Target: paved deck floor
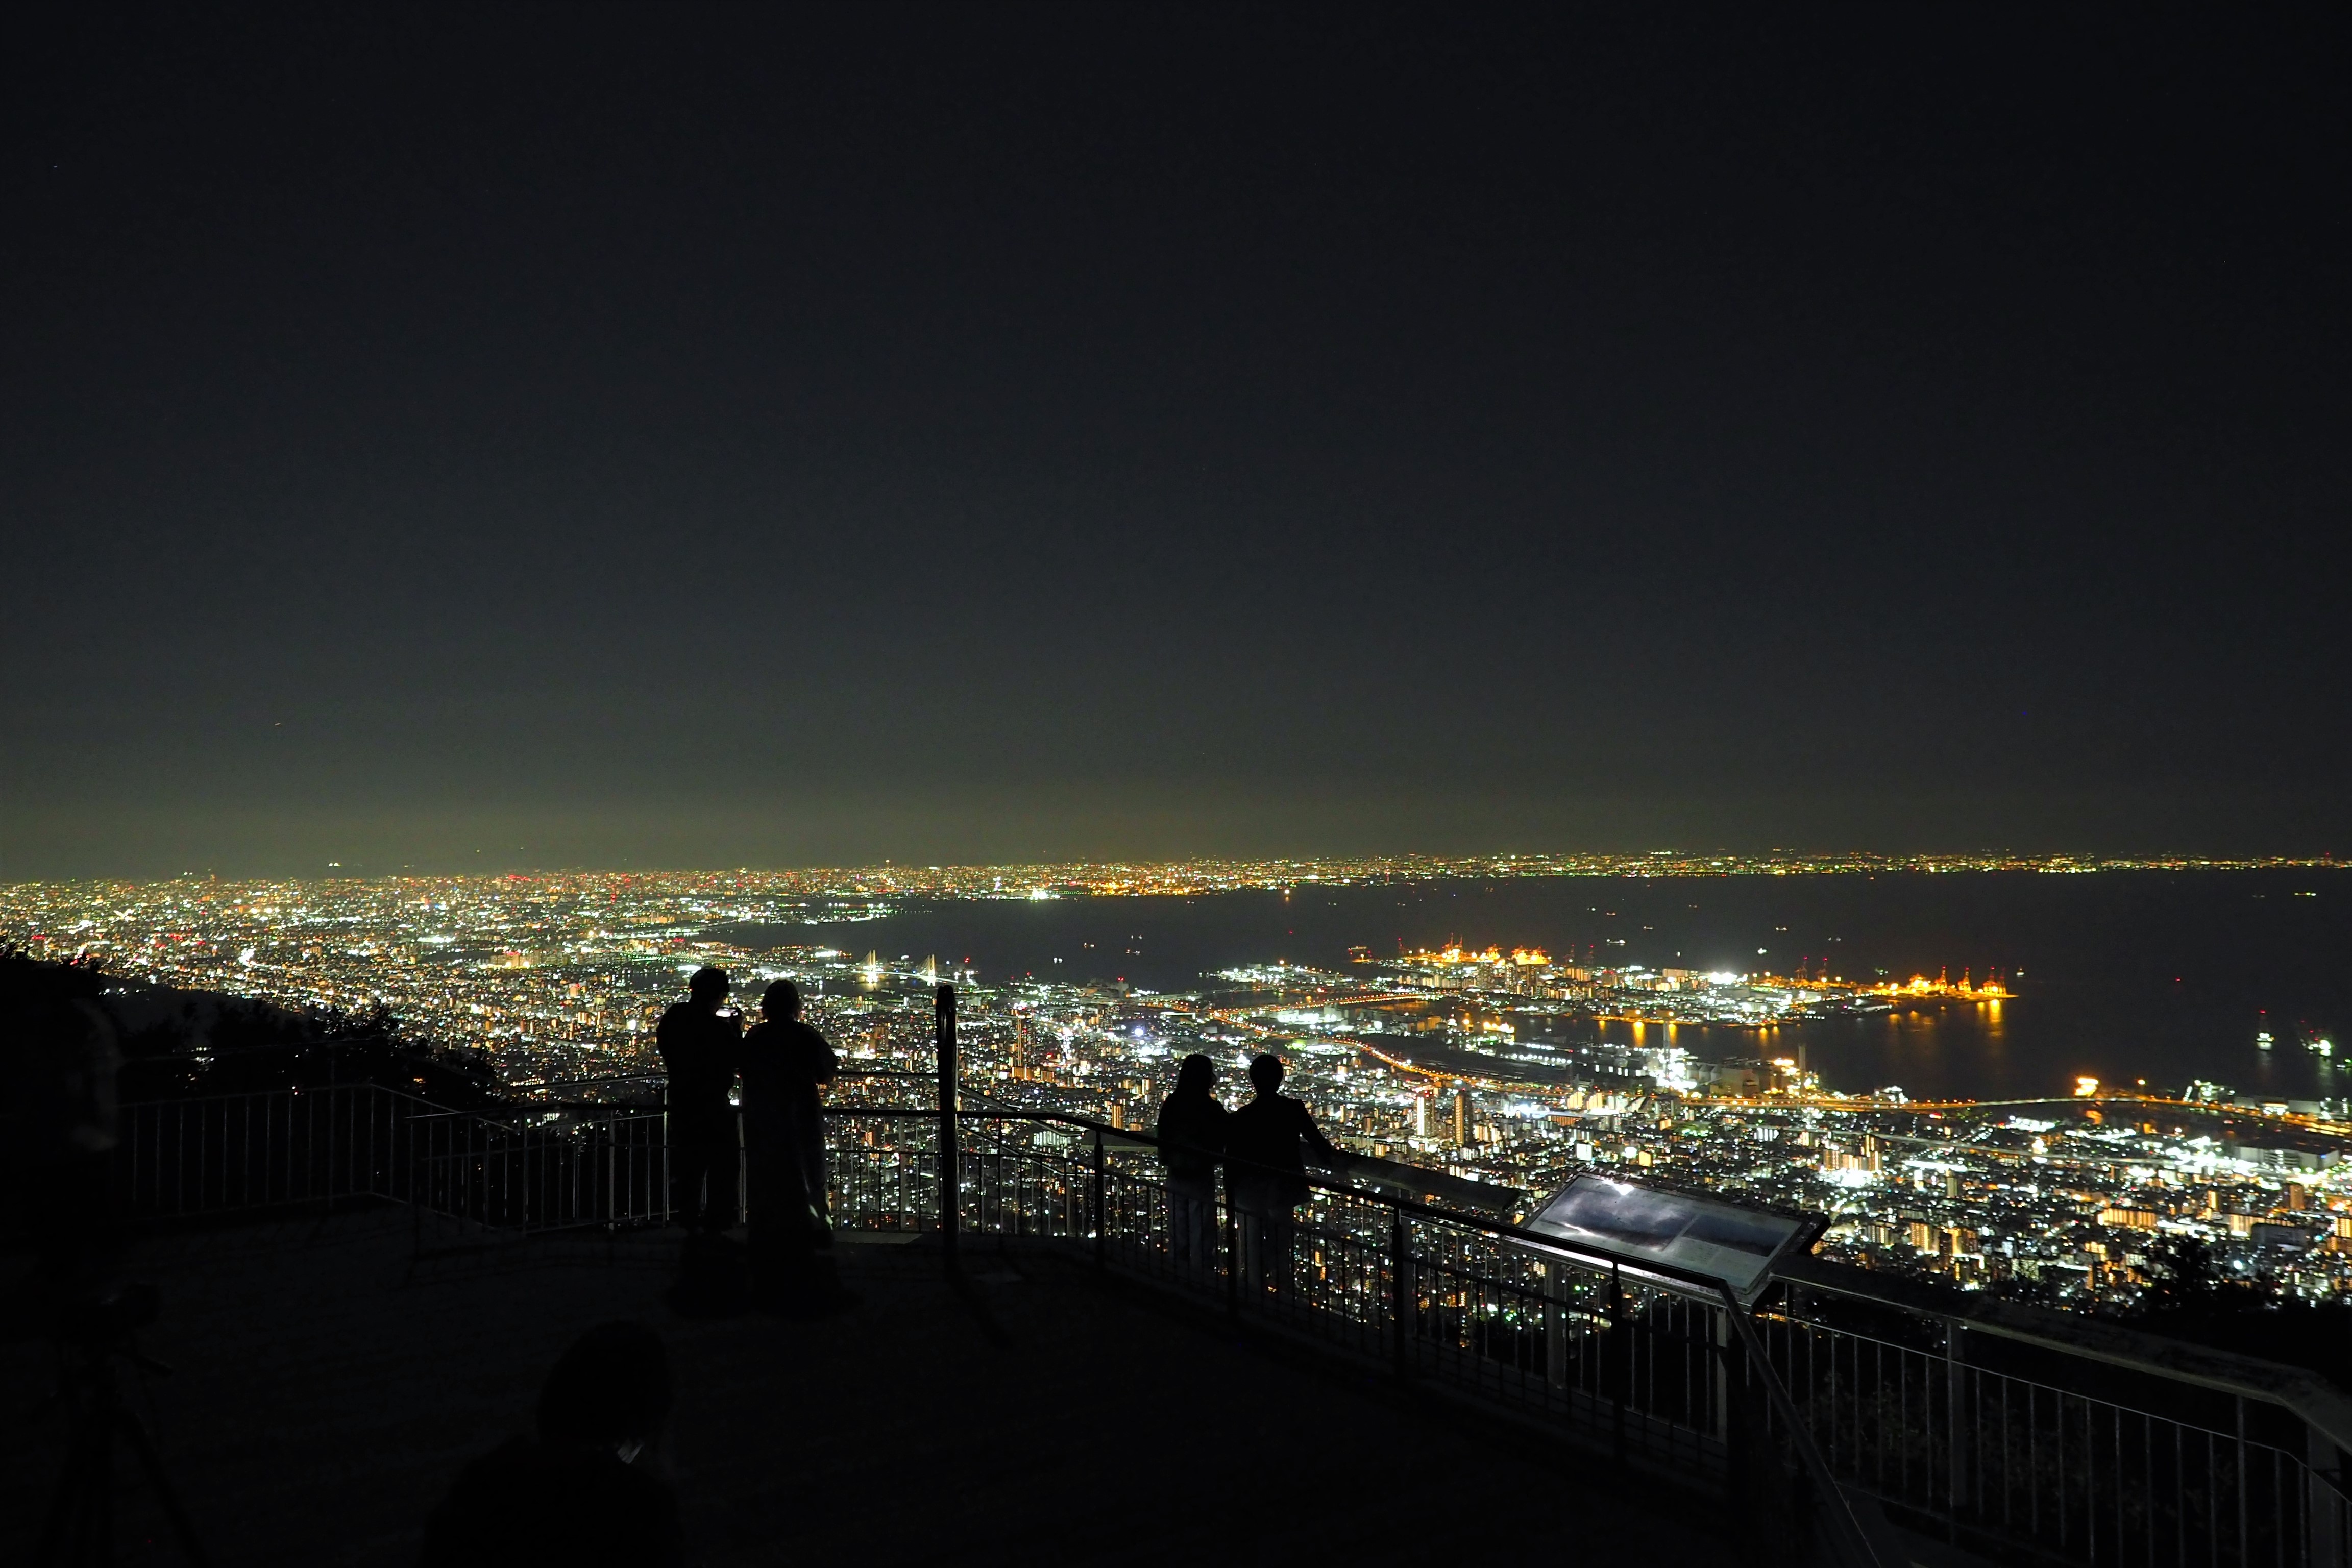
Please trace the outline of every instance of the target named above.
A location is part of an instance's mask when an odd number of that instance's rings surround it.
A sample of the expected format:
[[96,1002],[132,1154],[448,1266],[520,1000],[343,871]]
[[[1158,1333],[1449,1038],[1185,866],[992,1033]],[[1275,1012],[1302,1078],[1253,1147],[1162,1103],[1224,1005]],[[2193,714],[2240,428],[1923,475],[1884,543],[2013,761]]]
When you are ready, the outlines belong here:
[[[208,1546],[223,1564],[394,1564],[413,1559],[423,1521],[464,1462],[527,1426],[537,1384],[563,1345],[595,1321],[634,1317],[661,1330],[675,1360],[679,1403],[659,1460],[676,1483],[699,1563],[1368,1563],[1404,1560],[1711,1562],[1727,1548],[1692,1523],[1696,1510],[1531,1436],[1433,1406],[1381,1377],[1242,1333],[1051,1256],[975,1254],[961,1293],[948,1287],[934,1252],[872,1243],[844,1247],[843,1274],[860,1304],[833,1322],[680,1320],[663,1304],[676,1237],[420,1249],[405,1210],[151,1237],[133,1249],[133,1272],[162,1285],[163,1315],[142,1346],[176,1369],[138,1396]],[[60,1461],[60,1419],[28,1415],[52,1381],[55,1354],[43,1343],[0,1346],[0,1561],[24,1561]],[[135,1542],[162,1528],[144,1489],[126,1485],[121,1532]],[[135,1547],[122,1562],[176,1562],[168,1549]]]

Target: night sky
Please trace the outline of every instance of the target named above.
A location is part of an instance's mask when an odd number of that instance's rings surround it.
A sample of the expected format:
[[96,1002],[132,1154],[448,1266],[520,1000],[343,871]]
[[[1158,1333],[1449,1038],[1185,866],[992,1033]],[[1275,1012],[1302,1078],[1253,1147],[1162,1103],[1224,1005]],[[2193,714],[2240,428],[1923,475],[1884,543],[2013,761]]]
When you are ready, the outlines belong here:
[[861,5],[842,9],[53,9],[0,25],[7,131],[0,246],[0,877],[788,864],[1097,855],[1732,847],[2312,852],[2352,847],[2346,552],[2352,468],[2347,13],[2220,8],[1512,11]]

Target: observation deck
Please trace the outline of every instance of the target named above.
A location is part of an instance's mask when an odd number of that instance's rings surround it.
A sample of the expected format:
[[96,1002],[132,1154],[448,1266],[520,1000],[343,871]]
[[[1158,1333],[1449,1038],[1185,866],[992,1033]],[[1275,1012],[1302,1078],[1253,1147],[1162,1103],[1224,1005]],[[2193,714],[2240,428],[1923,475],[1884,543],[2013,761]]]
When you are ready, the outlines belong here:
[[[140,1347],[174,1369],[133,1394],[205,1544],[219,1564],[413,1563],[425,1518],[465,1462],[529,1427],[537,1384],[568,1342],[594,1322],[629,1317],[657,1327],[671,1351],[678,1402],[657,1463],[673,1479],[697,1563],[1373,1563],[1407,1542],[1529,1561],[1571,1549],[1608,1561],[1708,1562],[1726,1550],[1673,1505],[1578,1465],[1564,1471],[1558,1445],[1328,1363],[1047,1249],[968,1247],[959,1286],[949,1282],[935,1237],[845,1235],[837,1253],[855,1309],[824,1322],[680,1319],[663,1303],[678,1246],[677,1233],[545,1235],[521,1241],[373,1204],[354,1211],[151,1235],[131,1248],[131,1273],[161,1285],[163,1310]],[[0,1350],[0,1386],[14,1415],[0,1444],[0,1561],[28,1562],[62,1447],[60,1418],[22,1419],[51,1384],[54,1352],[37,1342]],[[121,1561],[176,1563],[160,1510],[126,1458],[117,1468]]]
[[[1984,1561],[2190,1568],[2352,1568],[2352,1514],[2343,1489],[2352,1404],[2309,1374],[2006,1304],[1934,1292],[1800,1258],[1758,1296],[1666,1261],[1604,1255],[1499,1218],[1321,1180],[1287,1236],[1262,1235],[1223,1197],[1181,1237],[1150,1139],[1055,1112],[965,1102],[957,1080],[952,994],[941,987],[935,1071],[877,1070],[838,1086],[826,1108],[829,1199],[855,1310],[823,1323],[679,1320],[664,1303],[680,1247],[670,1223],[667,1125],[658,1107],[606,1104],[457,1113],[372,1083],[125,1106],[115,1172],[123,1213],[142,1230],[127,1270],[163,1287],[163,1313],[142,1347],[180,1370],[146,1390],[164,1460],[220,1562],[402,1563],[461,1466],[526,1427],[539,1380],[583,1328],[620,1316],[656,1324],[671,1344],[680,1394],[667,1464],[703,1562],[846,1551],[866,1562],[1363,1562],[1415,1551],[1886,1568]],[[61,1416],[0,1438],[0,1550],[16,1558],[59,1469]],[[46,1390],[53,1352],[37,1342],[0,1347],[0,1387],[24,1410]],[[153,1500],[126,1487],[125,1539],[155,1534]]]

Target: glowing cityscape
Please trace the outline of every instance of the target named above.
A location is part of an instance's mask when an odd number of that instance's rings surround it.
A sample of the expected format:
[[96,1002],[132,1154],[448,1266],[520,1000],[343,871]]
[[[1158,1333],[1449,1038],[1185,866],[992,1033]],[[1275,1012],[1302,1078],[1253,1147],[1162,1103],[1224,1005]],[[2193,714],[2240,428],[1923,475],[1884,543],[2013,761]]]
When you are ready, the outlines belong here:
[[[125,982],[127,1018],[170,1010],[178,993],[217,992],[298,1009],[388,1014],[404,1035],[483,1058],[512,1092],[557,1103],[651,1092],[653,1026],[695,967],[727,966],[746,1005],[773,977],[801,982],[818,1024],[856,1060],[914,1068],[929,1062],[931,987],[960,984],[966,1087],[980,1101],[1069,1111],[1129,1129],[1146,1127],[1185,1053],[1208,1053],[1234,1099],[1249,1056],[1271,1049],[1293,1063],[1292,1085],[1343,1145],[1525,1194],[1549,1191],[1582,1168],[1612,1168],[1832,1215],[1828,1256],[2077,1305],[2128,1300],[2147,1282],[2151,1248],[2170,1236],[2205,1242],[2232,1272],[2312,1296],[2352,1288],[2352,1181],[2340,1159],[2352,1132],[2328,1102],[2253,1102],[2211,1082],[2117,1095],[2085,1079],[2070,1098],[2025,1104],[1916,1103],[1892,1085],[1841,1094],[1790,1055],[1700,1059],[1676,1040],[1683,1026],[1755,1027],[1907,1005],[1994,1008],[2015,1003],[1998,973],[1848,981],[1820,964],[1786,975],[1574,963],[1528,946],[1353,954],[1342,970],[1268,962],[1203,975],[1183,991],[979,974],[956,954],[886,954],[812,944],[748,948],[713,938],[713,928],[877,921],[913,900],[1096,898],[1445,876],[1789,875],[1854,868],[1852,860],[1509,858],[1251,862],[321,881],[20,884],[0,890],[0,939],[43,958],[83,957]],[[1935,868],[2021,868],[2005,861],[1934,861]],[[2048,859],[2024,868],[2067,873],[2087,863]]]

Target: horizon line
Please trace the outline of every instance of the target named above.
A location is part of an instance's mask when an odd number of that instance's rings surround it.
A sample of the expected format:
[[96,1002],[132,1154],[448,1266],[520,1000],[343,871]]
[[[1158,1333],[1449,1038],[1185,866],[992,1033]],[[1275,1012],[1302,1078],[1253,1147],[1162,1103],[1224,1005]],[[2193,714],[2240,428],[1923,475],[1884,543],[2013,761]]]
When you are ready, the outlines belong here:
[[[855,880],[892,884],[871,890],[957,892],[1018,897],[1160,892],[1266,889],[1307,881],[1343,884],[1433,879],[1648,876],[1826,875],[1874,873],[2031,872],[2062,874],[2166,870],[2239,871],[2345,868],[2335,855],[2233,857],[2165,853],[2128,856],[2064,852],[2027,854],[1998,849],[1943,852],[1664,850],[1643,851],[1321,856],[1208,856],[1159,858],[1074,858],[962,863],[899,862],[889,858],[863,864],[752,867],[588,865],[462,871],[346,868],[335,861],[306,875],[241,875],[193,870],[155,878],[46,878],[0,881],[0,890],[90,886],[157,887],[191,882],[254,886],[362,883],[513,881],[599,879],[730,879]],[[967,885],[981,878],[992,883],[984,889]]]

